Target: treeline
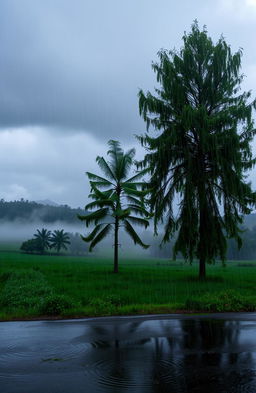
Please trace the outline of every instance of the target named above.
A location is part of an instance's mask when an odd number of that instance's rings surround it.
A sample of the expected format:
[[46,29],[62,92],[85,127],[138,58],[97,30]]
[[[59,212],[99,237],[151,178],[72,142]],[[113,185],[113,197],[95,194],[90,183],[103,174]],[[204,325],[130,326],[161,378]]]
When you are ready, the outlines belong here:
[[[242,232],[241,234],[242,242],[242,246],[239,251],[236,241],[233,239],[227,239],[227,260],[256,260],[256,227],[255,225],[252,229],[246,228],[241,228]],[[151,246],[149,250],[152,257],[169,258],[172,256],[172,250],[176,239],[174,238],[167,244],[166,244],[161,247],[159,245],[160,240],[161,236],[154,237],[151,241]],[[184,259],[180,253],[177,257]],[[254,214],[250,216],[255,216]]]
[[70,254],[75,255],[85,255],[88,251],[88,247],[83,241],[79,233],[72,233],[64,232],[64,230],[55,230],[52,232],[44,228],[41,230],[38,229],[31,239],[24,241],[21,245],[20,250],[26,253],[33,254],[44,254],[54,249],[60,255],[61,250],[65,251]]
[[242,228],[243,232],[241,234],[242,241],[243,241],[241,249],[239,251],[237,245],[234,239],[228,239],[227,259],[240,260],[256,260],[256,227],[255,225],[252,229],[246,228]]
[[73,224],[78,222],[77,215],[81,215],[85,211],[79,208],[72,208],[67,205],[54,206],[50,205],[46,205],[39,203],[22,199],[8,202],[1,198],[0,203],[0,220],[9,221],[14,221],[16,220],[29,222],[38,221],[45,223],[53,223],[59,221],[68,223]]

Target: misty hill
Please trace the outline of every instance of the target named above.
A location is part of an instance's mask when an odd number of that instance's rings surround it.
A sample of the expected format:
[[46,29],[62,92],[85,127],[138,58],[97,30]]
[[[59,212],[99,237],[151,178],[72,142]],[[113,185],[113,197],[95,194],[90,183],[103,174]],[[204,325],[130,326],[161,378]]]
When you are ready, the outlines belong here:
[[[52,223],[57,221],[61,221],[74,224],[78,222],[77,215],[85,215],[85,210],[78,208],[72,208],[67,205],[59,205],[49,200],[37,201],[30,201],[22,199],[17,201],[12,201],[8,202],[3,199],[0,199],[0,220],[9,221],[23,221],[30,222],[39,221],[45,223]],[[256,225],[256,213],[253,213],[244,217],[244,221],[242,225],[244,227],[251,229]]]
[[44,199],[46,200],[39,200],[35,201],[36,203],[45,205],[56,206],[61,206],[55,202],[48,199]]
[[71,224],[78,224],[77,214],[83,215],[86,212],[80,208],[72,208],[67,205],[59,205],[55,206],[26,200],[13,201],[7,202],[1,198],[0,203],[0,221],[13,221],[26,222],[26,223],[38,221],[45,223],[63,222]]

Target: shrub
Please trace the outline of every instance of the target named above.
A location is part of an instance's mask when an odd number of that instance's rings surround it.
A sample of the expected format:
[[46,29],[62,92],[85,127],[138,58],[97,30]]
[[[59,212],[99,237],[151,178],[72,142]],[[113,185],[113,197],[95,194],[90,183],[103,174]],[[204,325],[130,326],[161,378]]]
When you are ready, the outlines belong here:
[[39,308],[39,312],[44,315],[59,315],[61,314],[68,309],[72,308],[78,305],[78,304],[74,302],[74,300],[65,295],[53,294],[51,294],[43,299]]
[[101,314],[110,315],[116,311],[118,307],[121,307],[124,303],[119,295],[115,294],[108,294],[104,299],[102,298],[94,298],[89,301],[89,305],[92,307],[95,315]]
[[108,315],[112,314],[115,310],[116,308],[109,300],[105,299],[97,298],[92,298],[89,303],[92,307],[95,315],[102,314]]
[[199,297],[192,298],[187,300],[185,306],[187,309],[195,311],[223,312],[240,311],[254,311],[256,308],[256,304],[249,299],[241,295],[237,292],[233,290],[229,289],[228,290],[222,291],[218,293],[212,293],[214,294],[208,292]]
[[117,307],[121,307],[123,304],[123,302],[120,296],[116,294],[109,294],[105,299],[107,303],[111,303],[113,306]]
[[40,253],[40,255],[43,251],[42,245],[39,239],[37,239],[33,238],[23,242],[20,248],[20,250],[21,250],[27,253]]

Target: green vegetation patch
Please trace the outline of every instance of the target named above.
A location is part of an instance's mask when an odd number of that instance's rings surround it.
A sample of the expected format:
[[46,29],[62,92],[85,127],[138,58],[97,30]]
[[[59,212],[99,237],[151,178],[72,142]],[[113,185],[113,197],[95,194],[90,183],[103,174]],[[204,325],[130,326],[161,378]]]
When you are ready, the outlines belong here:
[[9,271],[3,272],[0,276],[0,281],[5,283],[0,295],[0,303],[1,311],[13,314],[22,312],[31,315],[60,315],[63,311],[73,307],[77,304],[70,298],[68,296],[56,294],[53,287],[49,284],[42,273],[36,269],[32,269],[24,270],[22,269],[18,271]]
[[214,294],[208,292],[203,294],[200,298],[196,297],[187,300],[185,305],[187,309],[195,311],[221,312],[226,312],[249,311],[255,311],[256,307],[255,302],[255,297],[249,296],[245,296],[235,290],[229,289],[230,290],[225,290],[218,293],[212,293]]
[[[46,255],[26,255],[13,252],[2,252],[0,256],[0,320],[31,318],[42,318],[46,316],[76,317],[114,315],[184,312],[256,311],[256,270],[246,266],[240,266],[241,262],[228,262],[224,268],[220,263],[207,266],[207,277],[205,281],[198,281],[198,267],[196,262],[192,265],[155,258],[120,259],[120,274],[112,274],[113,263],[111,258],[98,258],[94,256],[90,258],[63,256],[59,257]],[[256,266],[256,261],[251,263]],[[244,265],[249,262],[243,261]]]
[[49,286],[44,276],[41,272],[32,269],[30,270],[21,270],[14,272],[6,272],[4,275],[8,277],[4,287],[1,294],[0,303],[2,307],[10,309],[21,308],[27,308],[25,307],[33,308],[37,307],[43,297],[49,295],[49,293],[52,293],[52,287]]
[[96,316],[104,314],[105,315],[114,315],[119,313],[122,307],[125,303],[125,299],[124,302],[119,295],[110,293],[103,298],[101,297],[91,298],[90,302],[89,300],[89,305],[91,309],[91,313]]
[[39,308],[40,313],[44,315],[60,315],[64,312],[68,310],[77,306],[78,306],[78,302],[76,302],[68,296],[51,293],[50,295],[45,297],[42,301]]

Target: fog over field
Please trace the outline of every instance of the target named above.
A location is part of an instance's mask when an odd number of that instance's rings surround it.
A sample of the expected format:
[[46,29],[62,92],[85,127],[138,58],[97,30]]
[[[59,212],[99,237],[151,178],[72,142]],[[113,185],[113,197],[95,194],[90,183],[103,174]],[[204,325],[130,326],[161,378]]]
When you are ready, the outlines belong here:
[[37,229],[45,228],[52,231],[55,230],[63,229],[67,232],[75,233],[77,232],[82,234],[83,232],[84,226],[78,222],[78,225],[71,225],[66,223],[60,222],[56,222],[47,224],[39,221],[34,221],[25,223],[19,220],[11,221],[4,221],[0,220],[0,237],[1,241],[24,241],[30,238],[35,234]]
[[[0,243],[21,243],[33,237],[37,230],[38,229],[46,228],[51,231],[63,229],[65,232],[74,233],[78,233],[82,235],[85,235],[89,233],[90,229],[86,228],[85,223],[79,222],[76,224],[69,224],[62,221],[51,223],[46,223],[39,221],[24,222],[20,220],[10,221],[6,221],[0,220]],[[143,249],[139,246],[134,244],[127,234],[125,234],[121,229],[120,233],[119,246],[119,251],[120,257],[125,256],[148,256],[150,253],[150,249],[146,250]],[[109,236],[96,246],[95,251],[99,255],[110,257],[114,256],[113,255],[114,231]],[[151,228],[146,231],[137,228],[137,231],[144,240],[146,244],[151,244],[153,236]],[[88,243],[84,243],[86,249],[88,247]]]

